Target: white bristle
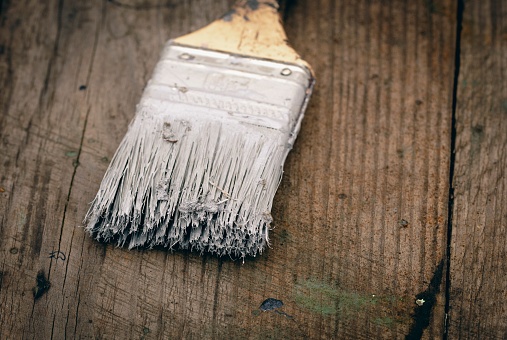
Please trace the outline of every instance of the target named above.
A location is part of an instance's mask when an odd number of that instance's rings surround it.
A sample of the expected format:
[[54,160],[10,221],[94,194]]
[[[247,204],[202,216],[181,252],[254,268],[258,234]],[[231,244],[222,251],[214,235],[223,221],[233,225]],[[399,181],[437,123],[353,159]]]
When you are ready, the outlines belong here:
[[147,115],[139,114],[130,126],[105,175],[98,193],[87,215],[87,230],[97,239],[116,242],[119,246],[138,247],[153,247],[158,245],[170,248],[176,247],[216,253],[220,255],[229,254],[238,256],[255,255],[262,252],[268,241],[268,230],[272,220],[270,214],[273,198],[281,178],[283,163],[289,149],[287,132],[233,121],[212,120],[203,118],[190,120],[179,117],[172,118],[165,115]]

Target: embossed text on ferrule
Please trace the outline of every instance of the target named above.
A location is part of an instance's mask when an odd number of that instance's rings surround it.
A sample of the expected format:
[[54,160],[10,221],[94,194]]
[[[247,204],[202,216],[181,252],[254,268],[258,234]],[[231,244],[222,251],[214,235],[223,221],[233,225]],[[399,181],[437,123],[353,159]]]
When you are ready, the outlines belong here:
[[147,89],[149,96],[155,99],[164,100],[217,109],[228,112],[234,115],[243,115],[260,116],[287,122],[289,118],[290,113],[288,109],[284,107],[241,98],[227,96],[194,90],[195,89],[182,91],[177,87],[172,87],[165,85],[151,84]]

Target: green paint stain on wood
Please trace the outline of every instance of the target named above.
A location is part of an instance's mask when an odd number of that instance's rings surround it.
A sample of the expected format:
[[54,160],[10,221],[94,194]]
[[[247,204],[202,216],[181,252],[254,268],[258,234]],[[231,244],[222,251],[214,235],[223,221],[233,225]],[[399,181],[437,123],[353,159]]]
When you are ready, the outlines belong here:
[[363,295],[356,292],[347,291],[330,285],[326,283],[313,280],[308,280],[297,284],[296,289],[295,302],[300,306],[313,312],[325,315],[333,315],[338,313],[342,314],[346,314],[359,311],[365,307],[376,304],[376,300],[370,295]]
[[409,297],[389,296],[381,296],[370,293],[360,292],[343,289],[342,287],[313,279],[296,282],[295,288],[294,301],[300,307],[310,312],[324,316],[336,316],[342,319],[348,319],[359,316],[370,319],[370,321],[379,326],[389,328],[401,323],[410,323],[410,318],[412,307],[411,301]]
[[393,326],[396,321],[393,318],[389,317],[379,317],[374,319],[373,318],[373,323],[378,324],[376,325],[387,327],[389,328]]

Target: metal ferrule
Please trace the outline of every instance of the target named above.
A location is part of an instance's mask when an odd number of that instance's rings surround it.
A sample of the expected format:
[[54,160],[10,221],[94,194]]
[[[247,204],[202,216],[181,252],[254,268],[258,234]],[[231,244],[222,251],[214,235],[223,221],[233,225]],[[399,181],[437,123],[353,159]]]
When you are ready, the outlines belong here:
[[312,90],[314,80],[309,70],[298,65],[254,58],[181,45],[169,41],[166,45],[152,77],[146,88],[140,106],[167,106],[167,102],[173,103],[175,113],[196,116],[200,119],[219,119],[230,122],[235,121],[280,130],[290,134],[289,141],[291,145],[297,134],[304,111]]

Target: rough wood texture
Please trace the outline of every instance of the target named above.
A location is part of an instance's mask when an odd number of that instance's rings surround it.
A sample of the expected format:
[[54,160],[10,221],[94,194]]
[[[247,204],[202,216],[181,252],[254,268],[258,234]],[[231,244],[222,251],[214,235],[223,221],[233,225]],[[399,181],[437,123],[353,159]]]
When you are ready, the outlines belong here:
[[[0,338],[92,338],[103,339],[230,338],[275,339],[384,338],[438,338],[444,333],[444,279],[448,205],[452,99],[456,22],[455,1],[293,1],[283,4],[286,31],[291,44],[314,68],[318,83],[297,143],[286,164],[285,176],[275,200],[271,249],[261,257],[241,262],[189,253],[168,253],[162,250],[129,251],[93,242],[79,227],[111,157],[125,131],[165,40],[196,30],[228,11],[231,1],[56,0],[52,1],[0,1],[0,137],[2,158],[0,164]],[[473,179],[488,186],[499,175],[505,151],[499,142],[489,149],[499,160],[492,173],[477,170]],[[467,137],[490,141],[486,134],[502,123],[484,115],[483,132]],[[283,301],[284,306],[264,312],[258,308],[267,297]],[[476,202],[492,210],[483,221],[500,216],[499,204]],[[501,39],[499,19],[493,24],[497,45]],[[505,238],[505,227],[494,232]],[[481,81],[481,73],[471,73]],[[420,307],[416,299],[426,300]]]
[[507,310],[505,300],[507,296],[507,110],[507,8],[506,1],[465,1],[461,41],[456,118],[456,153],[454,179],[454,204],[451,242],[449,339],[507,339]]

